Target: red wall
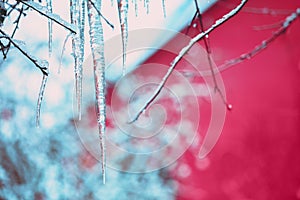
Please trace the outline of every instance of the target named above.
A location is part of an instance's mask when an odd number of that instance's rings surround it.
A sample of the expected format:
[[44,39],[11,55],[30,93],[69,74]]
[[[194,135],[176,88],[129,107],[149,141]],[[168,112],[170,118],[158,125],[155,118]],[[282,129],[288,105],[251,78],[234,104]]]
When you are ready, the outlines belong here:
[[[215,199],[235,199],[239,200],[246,199],[264,200],[269,199],[300,199],[300,74],[300,18],[298,18],[285,33],[268,46],[265,50],[252,58],[221,73],[226,89],[227,100],[233,105],[233,110],[227,113],[225,124],[220,138],[216,146],[206,159],[198,161],[194,150],[187,151],[179,161],[179,163],[187,163],[192,173],[186,177],[181,177],[174,168],[173,177],[179,181],[178,199]],[[250,7],[278,9],[288,13],[294,12],[300,5],[300,1],[294,0],[279,1],[269,0],[250,0],[239,14],[214,31],[210,36],[211,46],[215,63],[220,64],[227,60],[238,56],[252,49],[263,40],[268,38],[278,28],[257,31],[252,27],[277,23],[285,19],[288,14],[265,15],[246,12]],[[207,28],[219,17],[228,12],[230,7],[237,5],[239,1],[222,0],[204,14],[204,23]],[[162,62],[169,63],[172,57],[159,52],[146,62]],[[196,29],[191,29],[188,35],[193,36],[198,33]],[[208,107],[202,106],[202,113],[209,113]],[[202,121],[208,120],[201,116]]]

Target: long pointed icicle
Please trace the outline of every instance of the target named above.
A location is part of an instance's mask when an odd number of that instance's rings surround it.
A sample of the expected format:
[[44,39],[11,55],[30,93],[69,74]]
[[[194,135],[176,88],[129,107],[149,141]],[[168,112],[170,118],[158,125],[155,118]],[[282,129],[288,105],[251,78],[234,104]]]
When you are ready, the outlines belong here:
[[66,49],[66,45],[70,36],[72,36],[72,33],[69,33],[66,37],[63,43],[62,52],[61,53],[60,60],[59,64],[58,73],[59,74],[61,70],[63,57]]
[[122,74],[125,75],[126,71],[126,65],[125,67],[126,59],[126,53],[128,37],[128,19],[127,21],[128,15],[128,0],[118,0],[118,5],[119,17],[121,29],[122,40],[123,58],[123,67]]
[[[49,57],[51,56],[52,52],[52,43],[53,39],[52,37],[53,33],[52,35],[53,31],[53,23],[51,19],[48,19],[48,45]],[[47,8],[49,13],[53,13],[52,2],[52,0],[47,0]]]
[[48,76],[44,74],[43,77],[39,92],[38,101],[37,100],[36,116],[36,127],[39,127],[40,125],[40,116],[41,106],[42,100],[44,96],[45,89],[47,82]]
[[149,6],[150,0],[144,0],[144,6],[146,7],[147,13],[148,15],[149,13]]
[[[75,88],[77,105],[79,121],[81,118],[81,111],[82,91],[82,69],[83,57],[82,59],[83,52],[82,54],[83,49],[81,49],[80,33],[78,34],[74,34],[72,38],[72,51],[74,59],[75,65],[74,64],[75,78]],[[80,16],[79,9],[80,5],[79,4],[79,0],[71,0],[70,3],[70,9],[71,23],[77,27],[80,27]]]
[[166,7],[165,0],[162,0],[162,5],[164,17],[166,18]]
[[85,23],[86,7],[86,2],[85,0],[81,0],[81,6],[79,12],[79,30],[80,28],[79,32],[80,36],[79,34],[80,40],[80,51],[81,49],[80,54],[81,54],[80,56],[82,63],[84,59],[84,46],[85,42],[84,37]]
[[138,14],[138,2],[137,1],[139,0],[133,0],[132,4],[133,2],[134,5],[135,11],[135,15],[137,18]]
[[77,89],[79,90],[78,93],[78,105],[79,117],[79,121],[81,118],[81,113],[82,95],[82,84],[83,72],[84,54],[85,35],[84,32],[85,28],[85,24],[86,6],[86,0],[80,0],[78,21],[79,31],[79,49],[77,46],[77,50],[79,50],[79,54],[78,73],[78,84]]
[[[96,110],[97,118],[99,133],[101,154],[102,172],[103,183],[105,184],[106,166],[105,140],[105,131],[106,127],[105,123],[106,119],[106,108],[105,89],[106,85],[105,80],[105,66],[104,47],[103,30],[101,21],[96,9],[94,9],[90,1],[88,1],[88,16],[90,28],[89,32],[90,38],[90,42],[93,60],[94,72],[95,89],[96,101]],[[101,4],[101,0],[97,0],[95,4],[96,8],[100,10]]]

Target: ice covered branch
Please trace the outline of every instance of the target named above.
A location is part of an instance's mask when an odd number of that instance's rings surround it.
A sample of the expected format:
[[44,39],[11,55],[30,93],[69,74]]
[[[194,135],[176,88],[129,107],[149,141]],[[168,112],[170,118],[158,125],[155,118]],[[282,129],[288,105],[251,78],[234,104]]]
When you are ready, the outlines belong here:
[[[206,37],[203,38],[207,54],[207,57],[211,74],[213,78],[214,88],[215,92],[219,93],[219,94],[221,97],[223,102],[229,110],[232,108],[232,105],[228,104],[223,94],[218,86],[216,79],[215,74],[213,67],[212,60],[212,55],[209,38],[208,36],[210,36],[207,33]],[[196,9],[196,14],[198,17],[200,25],[201,31],[202,32],[204,32],[204,27],[202,17],[202,15],[199,8],[197,0],[194,0]]]
[[[241,55],[236,58],[230,59],[224,62],[223,64],[219,65],[217,70],[214,70],[215,73],[224,71],[246,60],[252,59],[254,57],[262,51],[264,50],[273,42],[280,36],[284,34],[291,25],[300,15],[300,8],[297,8],[296,11],[291,13],[283,22],[275,23],[275,24],[280,26],[271,36],[264,40],[258,45],[256,46],[251,50],[246,53],[241,54]],[[193,72],[185,71],[181,71],[182,74],[186,76],[194,76]],[[206,72],[205,75],[207,74]]]
[[300,15],[300,8],[297,8],[297,10],[288,16],[282,24],[280,28],[273,33],[270,37],[262,41],[260,45],[258,45],[252,50],[239,56],[238,58],[231,59],[227,61],[223,64],[218,67],[219,71],[223,71],[247,59],[250,59],[269,46],[269,44],[273,42],[275,40],[281,35],[283,35],[290,26],[292,22],[294,22]]
[[15,46],[20,52],[32,62],[35,66],[41,70],[44,75],[48,76],[48,62],[44,60],[40,60],[35,57],[25,50],[24,44],[21,42],[13,39],[9,36],[3,31],[0,28],[0,32],[5,39],[9,40],[9,42]]
[[204,37],[209,34],[218,27],[237,14],[243,7],[246,4],[247,0],[242,0],[239,5],[214,23],[210,28],[205,31],[200,33],[190,40],[189,44],[183,48],[182,49],[172,62],[166,74],[165,75],[157,88],[154,93],[143,106],[132,120],[127,123],[131,123],[135,122],[148,106],[154,101],[161,91],[165,84],[168,79],[175,68],[177,64],[183,57],[191,48],[192,46]]
[[50,19],[58,24],[63,27],[75,34],[76,34],[76,27],[73,25],[69,23],[62,19],[61,18],[60,16],[52,13],[48,11],[48,9],[35,2],[31,1],[20,0],[16,0],[18,1],[34,10],[35,11],[39,13],[43,16],[48,17],[46,18]]

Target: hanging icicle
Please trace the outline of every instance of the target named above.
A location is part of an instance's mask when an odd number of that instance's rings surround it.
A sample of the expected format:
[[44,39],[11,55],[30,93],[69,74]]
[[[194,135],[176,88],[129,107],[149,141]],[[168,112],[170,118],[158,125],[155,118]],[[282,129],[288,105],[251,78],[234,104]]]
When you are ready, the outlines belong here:
[[144,7],[146,7],[147,13],[148,15],[149,13],[149,6],[150,0],[144,0]]
[[[53,31],[53,23],[51,19],[48,19],[48,47],[49,57],[51,57],[52,51],[52,43],[53,39],[52,37],[53,33],[52,35]],[[47,0],[47,8],[49,13],[53,13],[52,2],[52,0]]]
[[80,58],[81,64],[83,64],[84,56],[84,52],[85,36],[84,32],[85,28],[85,23],[86,7],[86,1],[84,0],[80,0],[81,8],[80,6],[79,15],[79,29],[80,45]]
[[135,13],[136,18],[138,15],[138,4],[137,0],[132,0],[133,5],[134,3]]
[[[81,118],[81,111],[82,91],[82,74],[83,54],[84,48],[81,48],[82,44],[80,33],[78,34],[74,34],[72,38],[72,51],[74,59],[75,65],[74,64],[75,78],[75,88],[77,105],[79,121]],[[81,20],[79,9],[81,7],[79,0],[71,0],[70,3],[70,9],[71,23],[75,26],[80,28],[80,18]]]
[[[106,165],[105,148],[105,131],[106,127],[105,123],[106,119],[106,113],[105,84],[105,66],[104,47],[103,30],[102,25],[99,14],[98,14],[96,9],[95,9],[90,1],[88,1],[88,15],[90,30],[89,30],[91,50],[93,59],[94,71],[95,90],[96,96],[96,110],[98,125],[100,142],[101,156],[102,169],[103,183],[105,184]],[[101,0],[96,0],[95,7],[100,11],[101,4]]]
[[114,29],[114,25],[103,16],[99,9],[98,10],[96,6],[95,8],[95,5],[92,0],[87,0],[90,2],[94,9],[96,9],[97,12],[104,21],[113,29]]
[[47,84],[48,76],[44,74],[42,80],[41,86],[40,87],[38,99],[37,103],[36,114],[36,127],[39,127],[40,125],[40,114],[41,108],[42,98],[43,100],[46,84]]
[[66,37],[63,43],[62,52],[61,53],[59,65],[58,71],[58,75],[60,73],[62,64],[63,57],[66,49],[66,45],[68,40],[70,37],[71,35],[72,37],[72,33],[69,33]]
[[166,18],[166,7],[165,0],[162,0],[162,4],[163,12],[164,17]]
[[128,15],[128,0],[118,0],[118,7],[119,17],[121,29],[122,40],[123,58],[123,68],[122,72],[123,76],[125,75],[126,71],[126,65],[125,67],[126,59],[126,54],[128,35],[128,19],[127,21]]

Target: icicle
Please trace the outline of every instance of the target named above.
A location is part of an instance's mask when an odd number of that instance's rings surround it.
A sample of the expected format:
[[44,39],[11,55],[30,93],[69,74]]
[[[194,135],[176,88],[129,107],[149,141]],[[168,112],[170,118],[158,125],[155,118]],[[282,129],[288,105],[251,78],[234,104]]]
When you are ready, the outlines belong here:
[[125,75],[126,71],[126,65],[125,67],[126,59],[126,52],[128,36],[128,24],[127,20],[128,16],[128,0],[118,0],[119,17],[121,29],[122,38],[123,58],[123,67],[122,74]]
[[67,42],[69,38],[72,34],[73,33],[69,33],[66,37],[63,43],[62,52],[61,53],[60,60],[59,64],[58,73],[60,73],[62,64],[62,61],[66,47]]
[[85,23],[86,7],[86,0],[81,0],[81,6],[79,12],[79,29],[80,45],[80,60],[81,64],[83,64],[84,58],[84,51],[85,37],[84,33],[85,27]]
[[163,13],[165,18],[166,18],[166,9],[165,0],[162,0]]
[[136,18],[138,15],[138,5],[137,0],[132,0],[133,5],[134,4],[135,12]]
[[96,9],[97,13],[99,14],[102,19],[104,19],[107,24],[113,29],[114,29],[114,25],[105,18],[101,13],[99,9],[95,7],[95,5],[92,0],[87,0],[90,2],[94,9]]
[[80,0],[79,17],[78,15],[79,36],[76,41],[78,42],[78,38],[79,40],[79,44],[75,44],[78,45],[75,50],[79,51],[78,66],[78,71],[77,78],[78,78],[77,82],[78,104],[79,120],[81,120],[81,113],[82,93],[82,82],[83,72],[84,54],[85,34],[84,35],[85,25],[85,17],[86,1],[84,0]]
[[[53,29],[52,31],[53,24],[51,19],[48,19],[48,45],[49,57],[51,57],[52,51],[52,35]],[[52,4],[52,0],[47,0],[47,8],[49,13],[53,13]]]
[[36,127],[39,127],[40,123],[40,113],[42,100],[44,96],[44,93],[48,77],[47,75],[43,75],[43,77],[40,89],[37,103],[36,114]]
[[[106,110],[105,87],[105,66],[104,47],[103,30],[101,20],[95,8],[94,10],[92,3],[88,0],[88,16],[90,28],[89,35],[90,33],[90,42],[93,60],[94,70],[95,89],[96,97],[96,109],[99,132],[100,144],[101,153],[102,169],[103,183],[105,184],[106,165],[105,140],[105,131],[106,127],[105,123],[106,119]],[[100,10],[101,4],[101,0],[97,0],[95,4],[96,8]]]
[[[82,91],[82,71],[83,57],[82,59],[84,49],[81,49],[82,43],[80,40],[80,38],[81,40],[80,33],[78,34],[73,35],[72,40],[72,51],[74,59],[75,65],[74,64],[75,78],[75,88],[77,104],[78,113],[79,121],[81,118],[81,111]],[[77,0],[71,0],[70,3],[70,7],[71,23],[76,26],[80,28],[79,22],[80,18],[79,5],[79,1]]]
[[146,7],[147,13],[148,15],[149,13],[149,4],[150,0],[144,0],[144,7]]

